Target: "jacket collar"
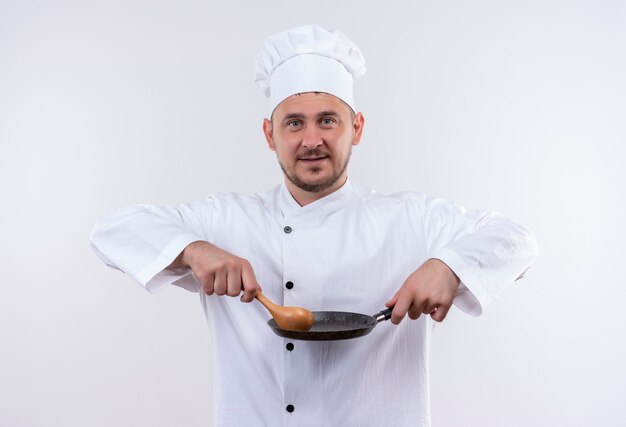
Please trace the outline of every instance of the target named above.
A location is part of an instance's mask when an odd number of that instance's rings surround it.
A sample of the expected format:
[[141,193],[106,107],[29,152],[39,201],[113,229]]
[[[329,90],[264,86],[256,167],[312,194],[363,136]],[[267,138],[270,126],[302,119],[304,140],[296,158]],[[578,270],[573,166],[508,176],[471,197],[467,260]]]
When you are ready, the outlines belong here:
[[340,188],[334,192],[305,206],[300,206],[290,193],[285,183],[281,183],[278,198],[278,206],[284,219],[293,221],[310,220],[317,218],[322,218],[339,210],[344,208],[348,203],[355,190],[349,179],[347,179],[345,184]]

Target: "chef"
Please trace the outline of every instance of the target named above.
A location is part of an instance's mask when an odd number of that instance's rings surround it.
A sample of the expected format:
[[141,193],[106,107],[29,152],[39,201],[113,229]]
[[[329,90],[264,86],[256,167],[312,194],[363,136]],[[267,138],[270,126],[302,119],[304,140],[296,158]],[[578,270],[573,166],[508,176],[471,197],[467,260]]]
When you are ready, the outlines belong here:
[[[411,191],[385,196],[357,185],[347,177],[351,149],[359,144],[364,128],[364,116],[354,105],[353,80],[365,73],[364,58],[358,47],[339,31],[331,32],[312,24],[270,36],[256,59],[256,80],[270,101],[269,117],[263,123],[264,136],[284,173],[284,182],[270,191],[249,195],[221,193],[178,206],[138,205],[115,211],[97,223],[91,235],[92,248],[107,265],[119,269],[153,293],[173,284],[198,293],[213,338],[214,426],[429,426],[429,351],[433,322],[444,320],[452,304],[472,315],[478,315],[508,286],[527,270],[538,253],[532,234],[521,225],[492,211],[466,211],[452,202]],[[277,337],[266,324],[269,316],[259,302],[249,303],[260,288],[267,297],[280,304],[305,307],[313,311],[332,310],[374,314],[386,306],[393,308],[392,320],[381,324],[365,337],[341,341],[299,341]]]

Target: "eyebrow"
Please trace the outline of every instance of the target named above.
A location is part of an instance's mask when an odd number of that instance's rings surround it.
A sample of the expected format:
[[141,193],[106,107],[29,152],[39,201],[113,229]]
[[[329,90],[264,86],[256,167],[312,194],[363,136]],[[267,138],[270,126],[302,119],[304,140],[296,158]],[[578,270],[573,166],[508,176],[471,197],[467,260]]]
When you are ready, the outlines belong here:
[[301,113],[289,113],[291,114],[287,114],[282,120],[283,122],[287,120],[294,119],[304,119],[305,117],[305,115]]
[[336,112],[332,110],[326,110],[328,111],[323,111],[319,113],[318,113],[317,117],[320,118],[326,116],[330,116],[339,117],[339,113]]
[[[282,122],[284,122],[288,120],[297,119],[304,119],[307,117],[302,113],[290,113],[285,116],[282,120]],[[316,114],[316,118],[320,118],[329,116],[338,117],[340,116],[337,112],[330,110],[325,110],[327,111],[323,111]]]

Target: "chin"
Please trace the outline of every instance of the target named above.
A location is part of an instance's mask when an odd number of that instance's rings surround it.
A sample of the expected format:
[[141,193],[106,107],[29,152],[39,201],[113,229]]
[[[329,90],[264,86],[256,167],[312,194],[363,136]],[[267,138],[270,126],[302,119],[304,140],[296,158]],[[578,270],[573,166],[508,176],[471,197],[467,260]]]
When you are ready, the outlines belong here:
[[315,186],[327,183],[331,177],[327,176],[321,177],[317,176],[319,177],[312,178],[302,177],[298,177],[303,184]]

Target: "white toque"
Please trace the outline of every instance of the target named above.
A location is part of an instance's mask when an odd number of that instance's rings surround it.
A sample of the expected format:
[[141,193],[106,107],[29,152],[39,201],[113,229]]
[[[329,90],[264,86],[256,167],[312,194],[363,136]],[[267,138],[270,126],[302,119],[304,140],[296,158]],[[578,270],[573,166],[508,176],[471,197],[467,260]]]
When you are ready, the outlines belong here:
[[345,102],[356,112],[353,94],[353,80],[366,72],[364,57],[357,46],[338,30],[331,32],[317,25],[306,25],[266,37],[263,50],[256,56],[256,71],[255,80],[269,99],[271,112],[286,98],[297,93],[318,91],[332,94]]

